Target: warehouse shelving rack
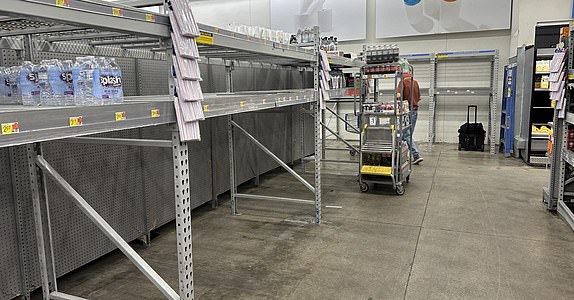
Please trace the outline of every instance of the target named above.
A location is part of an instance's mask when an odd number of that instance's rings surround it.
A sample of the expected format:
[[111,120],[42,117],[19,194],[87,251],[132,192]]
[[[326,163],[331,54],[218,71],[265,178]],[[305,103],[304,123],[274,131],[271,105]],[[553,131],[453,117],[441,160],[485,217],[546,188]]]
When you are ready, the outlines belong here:
[[[191,239],[189,180],[184,177],[188,174],[188,143],[180,142],[177,127],[172,127],[171,140],[140,140],[99,138],[84,138],[80,136],[174,123],[175,117],[171,96],[166,101],[146,101],[142,98],[121,105],[96,107],[36,108],[3,106],[0,111],[2,123],[2,135],[0,139],[0,147],[8,147],[14,166],[19,156],[26,158],[32,199],[18,199],[22,201],[32,201],[33,207],[37,250],[43,299],[81,299],[58,291],[57,285],[47,193],[47,178],[51,179],[72,201],[138,268],[168,299],[194,299]],[[92,143],[172,148],[174,183],[178,248],[179,276],[179,292],[175,292],[96,211],[57,171],[43,156],[42,141],[63,140],[73,137],[75,143],[87,139]],[[101,31],[110,31],[153,38],[163,42],[169,42],[169,19],[165,16],[107,2],[75,0],[65,1],[27,1],[7,0],[0,8],[0,14],[4,15],[0,37],[20,35],[24,37],[23,48],[28,60],[34,60],[38,46],[32,34],[83,30],[89,28]],[[26,284],[22,283],[22,292],[26,294]]]
[[[552,147],[551,171],[549,179],[549,186],[543,189],[543,200],[548,210],[556,210],[561,217],[565,220],[570,227],[574,230],[574,193],[572,190],[572,184],[574,181],[574,152],[568,149],[569,137],[569,127],[574,126],[574,115],[572,112],[572,90],[574,87],[571,76],[565,78],[566,83],[563,101],[565,101],[565,114],[563,119],[557,110],[554,110],[554,120],[553,133],[554,137]],[[574,40],[572,36],[574,33],[574,27],[570,23],[569,30],[570,36],[563,41],[567,49],[566,62],[566,67],[563,71],[569,73],[574,67]]]
[[[6,133],[0,137],[0,147],[9,147],[12,158],[26,157],[32,190],[40,272],[44,299],[80,299],[58,291],[55,271],[48,203],[45,183],[47,177],[53,180],[74,202],[155,285],[168,299],[193,299],[193,272],[191,238],[191,217],[188,172],[188,144],[180,141],[176,126],[172,126],[171,140],[164,140],[102,137],[96,134],[171,124],[176,122],[172,96],[126,97],[125,104],[97,107],[39,107],[0,106],[0,118]],[[172,148],[177,231],[180,287],[178,294],[151,268],[50,164],[43,156],[42,143],[55,140],[68,143]],[[0,8],[0,16],[2,45],[8,43],[11,49],[22,50],[31,60],[37,50],[57,52],[61,50],[58,43],[91,40],[90,46],[80,43],[76,47],[87,47],[96,55],[105,55],[105,49],[98,50],[100,45],[121,45],[119,52],[129,57],[143,55],[139,48],[152,49],[144,54],[169,58],[169,20],[166,16],[136,9],[121,3],[143,6],[162,4],[163,1],[126,1],[119,3],[91,0],[48,1],[6,0]],[[312,50],[280,44],[245,36],[210,26],[199,25],[202,32],[200,54],[207,58],[221,58],[231,66],[238,60],[314,69],[314,89],[279,91],[262,91],[234,94],[231,80],[226,94],[205,94],[204,104],[205,118],[228,116],[230,148],[230,158],[233,162],[233,141],[236,130],[242,133],[299,179],[301,178],[232,118],[235,114],[308,104],[313,105],[315,141],[315,184],[303,182],[314,194],[314,200],[301,201],[279,197],[238,194],[236,182],[231,175],[232,212],[237,213],[237,197],[249,197],[253,199],[291,201],[299,203],[314,204],[315,223],[321,223],[321,149],[320,110],[318,104],[318,38]],[[331,56],[331,63],[336,66],[346,67],[356,65],[349,59]],[[11,38],[23,35],[23,41]],[[231,163],[230,174],[236,173]],[[228,73],[231,79],[233,67]],[[24,283],[22,292],[27,293]]]
[[[435,121],[436,115],[436,104],[438,96],[489,96],[488,139],[490,153],[494,154],[496,150],[496,119],[498,92],[499,54],[498,50],[478,50],[476,51],[444,52],[439,52],[434,54],[434,58],[431,62],[433,65],[433,73],[431,81],[429,108],[429,127],[428,140],[430,149],[435,141],[435,131],[436,125]],[[490,85],[482,87],[438,87],[437,83],[439,64],[448,64],[449,61],[467,61],[471,62],[488,61],[491,65],[489,74],[483,74],[489,77]]]

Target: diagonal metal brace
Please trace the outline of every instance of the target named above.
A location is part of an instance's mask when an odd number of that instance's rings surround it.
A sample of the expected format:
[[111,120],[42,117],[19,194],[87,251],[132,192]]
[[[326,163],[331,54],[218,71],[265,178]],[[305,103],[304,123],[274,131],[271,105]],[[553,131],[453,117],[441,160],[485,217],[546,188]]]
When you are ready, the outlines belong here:
[[257,146],[264,152],[279,164],[287,171],[290,173],[306,187],[312,192],[315,193],[315,188],[308,182],[291,168],[271,151],[267,148],[254,137],[247,131],[235,122],[236,121],[230,120],[231,124],[241,131],[245,135]]
[[358,129],[352,124],[343,118],[338,114],[335,112],[330,108],[326,106],[325,108],[332,114],[337,118],[343,122],[348,126],[355,131],[356,134],[360,134],[360,130]]
[[174,300],[179,300],[180,296],[149,266],[125,240],[101,217],[73,187],[39,154],[36,158],[36,163],[43,171],[47,175],[68,195],[71,197],[74,203],[83,213],[87,215],[90,219],[136,266],[142,272],[164,295],[167,299]]
[[321,121],[321,125],[341,141],[357,153],[360,153],[360,151],[354,146],[347,141],[342,137],[327,126],[322,122]]

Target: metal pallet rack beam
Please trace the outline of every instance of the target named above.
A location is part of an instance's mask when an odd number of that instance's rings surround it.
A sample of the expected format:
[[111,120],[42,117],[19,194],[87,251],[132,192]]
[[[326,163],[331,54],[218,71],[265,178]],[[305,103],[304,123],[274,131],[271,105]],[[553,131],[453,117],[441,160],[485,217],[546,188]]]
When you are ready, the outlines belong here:
[[[69,0],[65,1],[43,0],[3,0],[0,9],[0,14],[17,18],[33,18],[52,21],[68,26],[78,27],[81,28],[86,27],[112,31],[117,32],[125,32],[145,36],[169,38],[169,18],[164,15],[156,14],[143,10],[128,6],[100,0]],[[36,28],[36,32],[49,31],[51,26],[46,25]]]
[[[476,51],[446,52],[439,52],[435,54],[431,60],[433,67],[430,92],[429,115],[429,129],[428,138],[429,148],[435,141],[436,135],[435,131],[436,127],[435,117],[436,117],[436,96],[471,96],[478,95],[489,96],[488,139],[490,153],[494,154],[496,150],[496,119],[498,92],[498,82],[499,54],[498,50],[478,50]],[[437,83],[438,63],[446,63],[449,61],[487,61],[491,63],[490,72],[490,85],[487,87],[446,87],[438,88]]]

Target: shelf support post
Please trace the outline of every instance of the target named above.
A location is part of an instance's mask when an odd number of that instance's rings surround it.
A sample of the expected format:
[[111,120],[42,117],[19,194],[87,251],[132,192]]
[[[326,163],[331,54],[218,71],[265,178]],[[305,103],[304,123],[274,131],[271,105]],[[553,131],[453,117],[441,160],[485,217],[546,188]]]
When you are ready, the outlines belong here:
[[314,121],[315,143],[314,163],[315,191],[315,223],[320,225],[322,215],[321,198],[322,194],[321,187],[321,162],[324,149],[325,130],[321,125],[322,118],[324,115],[321,107],[319,79],[320,73],[319,74],[320,58],[320,37],[319,26],[314,26],[315,61],[313,65],[314,77],[314,85],[315,103],[314,112],[315,116]]

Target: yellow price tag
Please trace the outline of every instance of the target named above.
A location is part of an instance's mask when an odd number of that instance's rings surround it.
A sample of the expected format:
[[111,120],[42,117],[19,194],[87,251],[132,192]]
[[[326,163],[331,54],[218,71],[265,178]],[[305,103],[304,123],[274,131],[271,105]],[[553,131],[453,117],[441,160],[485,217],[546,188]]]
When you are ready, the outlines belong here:
[[74,117],[70,117],[69,120],[69,127],[73,127],[82,126],[83,124],[83,117],[81,116],[76,116]]
[[151,112],[151,117],[154,118],[159,118],[161,115],[161,113],[159,109],[152,109]]
[[126,112],[116,112],[115,115],[115,120],[117,121],[121,121],[126,120]]
[[266,99],[262,99],[262,103],[265,104],[266,104],[267,100]]
[[56,0],[56,6],[61,7],[68,7],[69,5],[69,0]]
[[287,97],[283,97],[283,101],[286,101],[287,99]]
[[5,123],[1,124],[1,134],[3,135],[7,135],[20,132],[19,131],[19,124],[18,122],[15,122],[11,123]]
[[298,101],[299,100],[299,96],[296,96],[296,100]]
[[242,100],[239,104],[240,107],[244,107],[245,106],[245,102],[243,101]]
[[213,45],[214,43],[214,38],[212,33],[211,33],[200,31],[200,35],[197,39],[196,37],[196,42],[199,44]]
[[289,96],[289,101],[292,101],[292,96]]
[[209,106],[207,105],[203,105],[203,109],[204,111],[208,111],[209,110]]
[[145,18],[147,22],[156,22],[156,16],[152,14],[146,14]]
[[112,15],[115,16],[123,16],[124,14],[124,13],[123,9],[117,8],[112,8]]
[[439,58],[439,59],[443,58],[447,58],[448,56],[448,54],[440,54],[435,56],[437,57],[435,58]]

